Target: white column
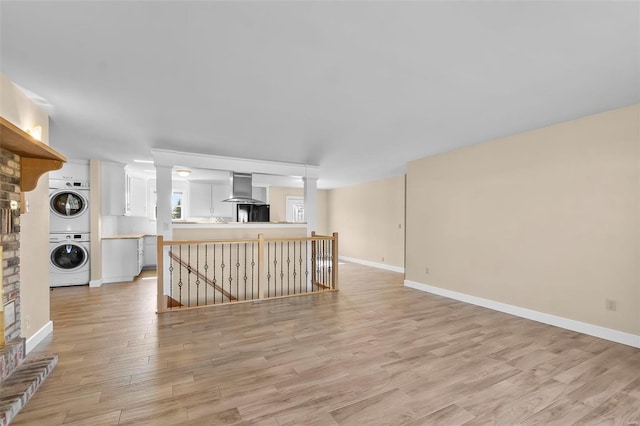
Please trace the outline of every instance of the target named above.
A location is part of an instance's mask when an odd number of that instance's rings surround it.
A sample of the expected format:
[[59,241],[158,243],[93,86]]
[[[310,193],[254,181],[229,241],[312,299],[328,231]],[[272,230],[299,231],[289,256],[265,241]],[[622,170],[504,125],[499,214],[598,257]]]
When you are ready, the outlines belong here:
[[317,211],[317,177],[303,177],[304,189],[304,209],[305,219],[307,223],[307,236],[311,236],[311,231],[317,231],[318,216]]
[[156,165],[156,182],[157,204],[157,235],[162,235],[166,241],[172,238],[171,198],[172,190],[172,182],[171,180],[172,166],[164,166]]
[[[165,240],[172,240],[172,224],[171,207],[172,185],[171,177],[172,175],[172,166],[156,165],[156,184],[157,206],[157,235],[162,235]],[[157,271],[163,274],[164,294],[169,294],[170,286],[168,266],[171,263],[168,255],[169,248],[165,246],[164,253],[164,271]]]

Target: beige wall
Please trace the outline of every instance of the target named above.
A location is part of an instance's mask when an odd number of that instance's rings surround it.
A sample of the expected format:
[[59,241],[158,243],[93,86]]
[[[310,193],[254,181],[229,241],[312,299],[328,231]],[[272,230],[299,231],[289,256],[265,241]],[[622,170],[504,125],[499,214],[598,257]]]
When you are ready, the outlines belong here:
[[[269,190],[270,217],[271,221],[286,221],[286,196],[304,196],[304,192],[302,188],[279,187],[270,187]],[[328,191],[324,190],[318,190],[317,197],[318,216],[317,229],[318,234],[326,235],[333,232],[328,226]]]
[[[640,334],[640,104],[509,137],[408,163],[407,188],[407,279],[413,281],[634,334]],[[617,300],[617,312],[605,310],[606,298]]]
[[91,255],[90,260],[90,265],[91,281],[96,285],[102,281],[102,250],[101,246],[102,226],[101,202],[102,196],[102,182],[101,161],[94,159],[90,159],[90,197],[89,204],[91,207],[90,213],[91,233],[92,236],[90,250]]
[[[49,295],[49,263],[48,259],[49,241],[48,174],[44,174],[39,180],[37,188],[25,195],[30,211],[20,216],[21,227],[20,244],[20,285],[22,336],[28,338],[32,336],[50,321]],[[29,99],[4,75],[0,73],[0,115],[17,126],[23,129],[38,125],[42,127],[42,142],[48,145],[49,133],[48,115]]]
[[365,261],[378,263],[404,268],[404,218],[405,196],[405,179],[403,175],[391,178],[335,189],[329,191],[328,202],[328,224],[330,231],[339,233],[339,249],[340,255]]

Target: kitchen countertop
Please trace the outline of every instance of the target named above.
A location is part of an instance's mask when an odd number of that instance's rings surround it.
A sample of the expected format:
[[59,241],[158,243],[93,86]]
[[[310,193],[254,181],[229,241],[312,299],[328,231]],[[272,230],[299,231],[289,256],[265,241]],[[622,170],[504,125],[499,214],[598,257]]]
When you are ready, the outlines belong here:
[[219,223],[213,222],[173,222],[172,225],[173,229],[188,228],[246,228],[306,228],[307,224],[299,222],[295,223],[289,222],[223,222]]
[[142,238],[146,236],[156,236],[156,234],[117,234],[119,235],[115,235],[103,236],[102,239],[135,239]]

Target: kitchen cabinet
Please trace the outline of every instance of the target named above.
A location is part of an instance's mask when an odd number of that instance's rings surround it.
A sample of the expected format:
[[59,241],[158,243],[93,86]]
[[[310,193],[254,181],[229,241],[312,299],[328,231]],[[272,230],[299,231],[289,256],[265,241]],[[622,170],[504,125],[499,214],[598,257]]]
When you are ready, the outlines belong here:
[[147,216],[147,180],[143,178],[129,175],[124,164],[109,162],[102,162],[102,215],[120,216],[124,215],[131,216]]
[[102,214],[106,216],[123,216],[126,212],[125,198],[126,188],[124,164],[103,161],[101,165],[102,194],[101,205]]
[[157,238],[154,234],[153,236],[144,236],[144,251],[143,268],[153,268],[157,266]]
[[140,274],[143,268],[145,251],[144,240],[145,239],[141,238],[137,240],[137,250],[138,260],[137,269],[137,273],[136,275]]
[[232,188],[230,183],[215,183],[212,185],[213,193],[213,198],[212,205],[214,216],[219,217],[232,218],[234,215],[234,208],[235,204],[230,202],[225,202],[222,200],[228,199],[231,195]]
[[211,217],[214,215],[213,200],[213,185],[209,183],[191,182],[189,185],[190,206],[189,211],[189,216],[194,217]]
[[200,182],[189,182],[189,217],[225,217],[229,218],[233,216],[233,203],[223,202],[223,200],[229,198],[231,190],[231,185],[224,183]]
[[147,216],[147,180],[139,177],[127,175],[126,178],[126,216],[137,216],[142,217]]
[[267,188],[265,187],[252,187],[252,198],[267,203]]
[[133,281],[137,275],[141,272],[144,259],[144,242],[142,237],[137,238],[116,238],[102,239],[102,253],[103,283],[107,283],[129,281]]

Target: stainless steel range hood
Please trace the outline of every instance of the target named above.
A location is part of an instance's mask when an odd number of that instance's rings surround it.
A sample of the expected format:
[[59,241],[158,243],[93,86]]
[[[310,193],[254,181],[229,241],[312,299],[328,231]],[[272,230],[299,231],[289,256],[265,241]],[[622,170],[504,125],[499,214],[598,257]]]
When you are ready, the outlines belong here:
[[233,172],[232,177],[232,192],[230,198],[223,200],[225,202],[234,202],[252,204],[264,204],[264,202],[252,198],[252,175],[248,173],[241,173]]

